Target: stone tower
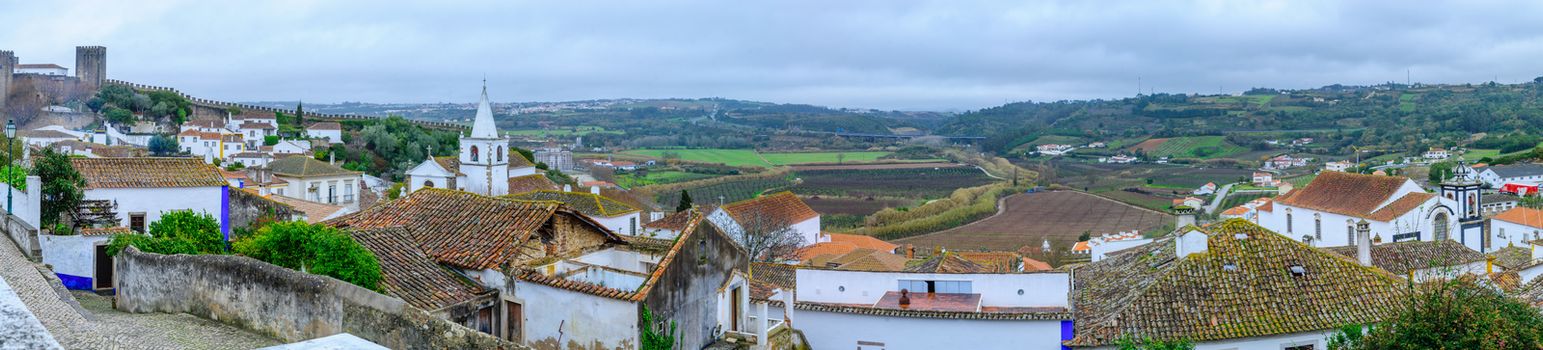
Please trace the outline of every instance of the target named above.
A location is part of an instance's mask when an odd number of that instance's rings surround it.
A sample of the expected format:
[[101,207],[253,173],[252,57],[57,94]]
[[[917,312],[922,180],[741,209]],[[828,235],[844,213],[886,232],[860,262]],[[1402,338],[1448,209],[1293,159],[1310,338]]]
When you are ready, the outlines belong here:
[[88,85],[94,88],[102,86],[106,78],[106,49],[102,46],[80,46],[76,48],[76,76],[84,85]]
[[[8,51],[0,50],[0,113],[3,113],[7,105],[6,100],[8,95],[15,70],[18,60],[12,51]],[[2,119],[7,117],[0,117]]]

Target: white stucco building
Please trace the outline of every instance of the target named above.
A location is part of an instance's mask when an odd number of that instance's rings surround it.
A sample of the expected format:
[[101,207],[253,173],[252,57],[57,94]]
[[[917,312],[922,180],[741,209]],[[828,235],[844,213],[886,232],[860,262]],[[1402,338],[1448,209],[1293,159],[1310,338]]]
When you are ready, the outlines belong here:
[[1516,164],[1489,166],[1475,169],[1478,173],[1479,180],[1493,188],[1499,188],[1506,184],[1535,185],[1543,184],[1543,164],[1523,163]]
[[306,136],[310,138],[322,139],[331,144],[343,143],[342,132],[342,125],[336,122],[318,122],[310,125],[305,128]]
[[307,156],[298,155],[285,157],[269,162],[267,166],[275,177],[287,183],[287,187],[277,190],[274,194],[321,203],[351,207],[358,203],[358,195],[361,190],[362,172],[348,170]]
[[144,232],[150,223],[156,221],[166,212],[178,210],[190,210],[211,215],[219,221],[225,234],[229,234],[228,184],[217,168],[192,158],[75,158],[70,160],[85,181],[83,192],[85,201],[108,201],[116,204],[115,210],[119,225],[137,232]]
[[1070,336],[1073,326],[1068,310],[1071,276],[1060,272],[1024,273],[874,272],[811,268],[797,268],[796,273],[796,305],[792,325],[804,333],[813,349],[1056,349]]
[[1408,178],[1335,172],[1323,172],[1306,186],[1276,198],[1271,204],[1258,207],[1256,223],[1272,231],[1319,247],[1346,246],[1351,244],[1355,224],[1362,220],[1368,221],[1374,236],[1381,237],[1382,242],[1397,242],[1413,240],[1427,241],[1448,239],[1457,240],[1477,250],[1481,249],[1482,235],[1476,232],[1467,237],[1459,234],[1459,201],[1427,192]]
[[763,230],[779,229],[784,227],[800,238],[800,247],[821,243],[820,215],[791,192],[782,192],[720,206],[706,218],[725,230],[732,236],[737,237],[746,226],[761,226]]

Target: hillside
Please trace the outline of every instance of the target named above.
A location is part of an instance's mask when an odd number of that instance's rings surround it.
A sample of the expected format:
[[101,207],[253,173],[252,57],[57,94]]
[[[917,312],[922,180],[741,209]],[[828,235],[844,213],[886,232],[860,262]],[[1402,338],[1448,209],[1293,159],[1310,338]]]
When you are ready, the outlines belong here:
[[[1189,136],[1222,136],[1232,145],[1218,144],[1217,152],[1239,152],[1234,146],[1252,148],[1266,140],[1297,137],[1315,137],[1314,153],[1347,154],[1351,145],[1381,153],[1411,153],[1434,147],[1469,145],[1472,134],[1519,132],[1532,135],[1543,133],[1543,98],[1543,77],[1536,82],[1517,84],[1411,85],[1391,84],[1372,86],[1333,86],[1303,90],[1254,89],[1242,95],[1208,95],[1156,94],[1116,100],[1021,102],[964,113],[937,128],[933,133],[948,135],[983,134],[989,137],[983,148],[1004,153],[1048,134],[1106,141],[1124,139],[1169,138]],[[1216,138],[1191,141],[1216,142]]]

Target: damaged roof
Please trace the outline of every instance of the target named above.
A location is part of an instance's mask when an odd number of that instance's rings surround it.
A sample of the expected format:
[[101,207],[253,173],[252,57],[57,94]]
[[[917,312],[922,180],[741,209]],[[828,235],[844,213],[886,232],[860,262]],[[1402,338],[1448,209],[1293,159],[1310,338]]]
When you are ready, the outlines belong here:
[[386,227],[371,229],[347,230],[348,234],[375,255],[379,259],[385,290],[420,309],[433,311],[475,299],[490,291],[439,265],[423,252],[404,227]]

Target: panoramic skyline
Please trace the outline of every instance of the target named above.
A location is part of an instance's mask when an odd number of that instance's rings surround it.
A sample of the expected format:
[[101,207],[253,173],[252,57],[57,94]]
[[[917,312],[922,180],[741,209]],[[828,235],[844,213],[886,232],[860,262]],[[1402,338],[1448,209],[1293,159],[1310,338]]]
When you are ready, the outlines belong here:
[[123,3],[103,1],[68,2],[0,1],[0,20],[13,27],[0,35],[0,49],[15,51],[23,63],[54,63],[73,68],[74,45],[107,45],[110,78],[178,88],[195,96],[240,101],[299,100],[320,102],[474,102],[485,76],[493,99],[500,102],[554,101],[613,98],[720,97],[773,102],[904,110],[967,110],[1016,101],[1129,97],[1137,92],[1138,76],[1143,92],[1236,93],[1252,87],[1307,88],[1339,83],[1361,85],[1404,80],[1407,71],[1416,83],[1522,82],[1543,74],[1530,61],[1543,54],[1543,25],[1529,17],[1543,11],[1543,4],[1476,2],[1433,4],[1309,2],[1039,2],[1028,4],[993,2],[838,2],[719,3],[690,1],[569,4],[481,2],[380,5],[354,1],[283,1],[245,4],[169,1]]

